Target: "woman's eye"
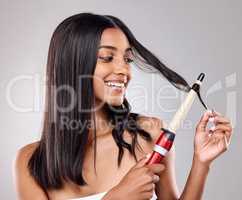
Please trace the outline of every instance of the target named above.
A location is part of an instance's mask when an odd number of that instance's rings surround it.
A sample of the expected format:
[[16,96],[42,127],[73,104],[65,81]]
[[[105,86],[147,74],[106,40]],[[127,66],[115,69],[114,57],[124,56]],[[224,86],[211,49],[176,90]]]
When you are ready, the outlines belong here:
[[126,57],[128,58],[124,58],[126,63],[130,63],[134,61],[133,59]]
[[103,60],[105,62],[110,62],[114,59],[113,58],[112,56],[107,56],[105,57],[99,56],[99,59]]

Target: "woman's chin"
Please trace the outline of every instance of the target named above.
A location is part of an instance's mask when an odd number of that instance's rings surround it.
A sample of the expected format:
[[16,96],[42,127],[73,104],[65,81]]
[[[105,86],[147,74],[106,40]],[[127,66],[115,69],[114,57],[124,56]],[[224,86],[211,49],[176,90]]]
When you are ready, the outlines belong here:
[[111,106],[121,106],[123,103],[123,99],[119,99],[115,100],[114,99],[111,101],[107,101],[107,105],[108,104]]

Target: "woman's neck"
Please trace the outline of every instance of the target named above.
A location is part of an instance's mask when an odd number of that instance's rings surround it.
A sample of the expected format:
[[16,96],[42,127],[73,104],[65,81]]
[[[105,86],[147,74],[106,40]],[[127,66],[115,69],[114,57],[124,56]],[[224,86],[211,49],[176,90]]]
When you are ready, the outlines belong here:
[[[94,125],[91,126],[90,133],[91,138],[93,139],[94,135],[94,130],[96,127],[96,136],[99,137],[109,134],[111,134],[111,132],[113,128],[113,126],[110,121],[107,115],[107,113],[104,108],[105,107],[100,107],[102,108],[98,108],[93,114],[94,114],[92,117],[92,122],[95,123],[95,127]],[[95,116],[95,120],[94,122],[94,118]]]

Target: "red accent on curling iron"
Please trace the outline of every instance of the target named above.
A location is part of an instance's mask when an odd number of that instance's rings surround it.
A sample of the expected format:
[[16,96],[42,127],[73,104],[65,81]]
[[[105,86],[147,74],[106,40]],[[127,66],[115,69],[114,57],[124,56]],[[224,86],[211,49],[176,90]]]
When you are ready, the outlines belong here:
[[192,105],[196,96],[198,96],[200,101],[205,108],[207,109],[207,107],[204,103],[200,95],[200,86],[206,74],[202,73],[198,76],[197,80],[192,86],[186,98],[172,119],[167,129],[163,128],[161,129],[161,133],[154,147],[153,151],[146,164],[149,164],[160,163],[163,158],[164,158],[166,154],[171,148],[173,144],[175,137],[175,133],[186,116]]

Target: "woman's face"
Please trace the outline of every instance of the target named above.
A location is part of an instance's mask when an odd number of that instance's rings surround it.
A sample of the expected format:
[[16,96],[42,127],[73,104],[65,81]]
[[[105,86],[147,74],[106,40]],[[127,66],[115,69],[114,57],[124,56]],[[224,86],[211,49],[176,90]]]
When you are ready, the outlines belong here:
[[129,81],[130,81],[131,77],[130,62],[132,62],[133,56],[131,48],[129,43],[124,33],[120,29],[114,28],[108,28],[104,30],[101,39],[100,46],[98,52],[98,57],[96,66],[94,74],[94,92],[96,100],[96,105],[101,105],[105,103],[115,106],[121,105],[123,102],[125,96],[125,92]]

